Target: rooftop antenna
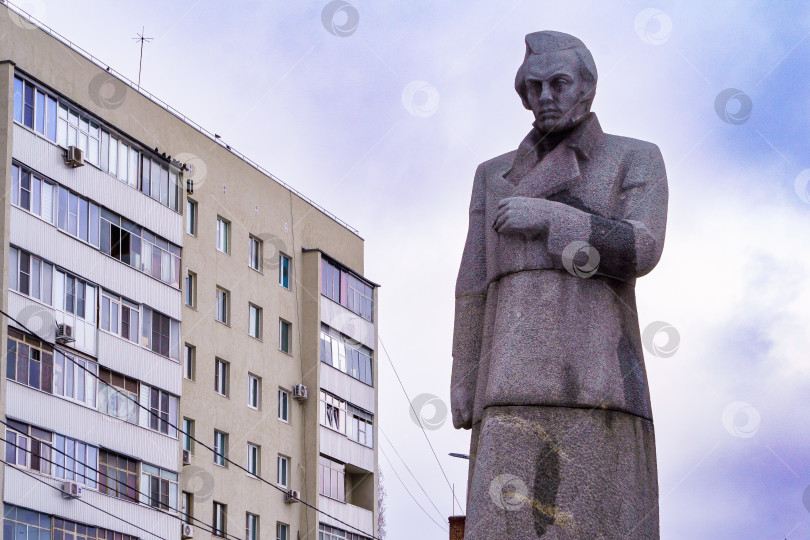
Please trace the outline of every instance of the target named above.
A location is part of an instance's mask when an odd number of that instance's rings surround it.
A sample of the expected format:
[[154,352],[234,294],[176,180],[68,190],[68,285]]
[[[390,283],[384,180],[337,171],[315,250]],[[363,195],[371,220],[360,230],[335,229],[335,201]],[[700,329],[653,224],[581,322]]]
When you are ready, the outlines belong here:
[[145,42],[150,42],[155,38],[148,38],[144,36],[145,31],[145,27],[142,27],[142,32],[137,34],[137,37],[133,38],[135,40],[140,42],[140,56],[139,69],[138,86],[138,90],[140,90],[141,77],[143,54],[143,47]]

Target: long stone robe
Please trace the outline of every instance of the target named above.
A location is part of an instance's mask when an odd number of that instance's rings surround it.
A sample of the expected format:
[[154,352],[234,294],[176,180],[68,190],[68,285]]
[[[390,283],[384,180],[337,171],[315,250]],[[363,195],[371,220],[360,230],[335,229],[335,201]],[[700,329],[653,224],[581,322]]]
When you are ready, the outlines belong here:
[[[534,157],[538,133],[530,133],[518,149],[481,164],[476,172],[470,207],[469,230],[457,281],[452,383],[474,395],[466,539],[513,538],[658,538],[657,479],[651,409],[635,302],[634,280],[652,270],[662,254],[667,208],[667,182],[662,156],[654,144],[603,133],[595,114],[591,114],[541,161]],[[515,196],[543,198],[549,200],[549,230],[536,237],[500,234],[492,227],[500,201]],[[520,506],[496,496],[498,485],[525,502]],[[585,261],[589,248],[600,256],[595,274]],[[584,245],[591,246],[572,259],[571,254]]]

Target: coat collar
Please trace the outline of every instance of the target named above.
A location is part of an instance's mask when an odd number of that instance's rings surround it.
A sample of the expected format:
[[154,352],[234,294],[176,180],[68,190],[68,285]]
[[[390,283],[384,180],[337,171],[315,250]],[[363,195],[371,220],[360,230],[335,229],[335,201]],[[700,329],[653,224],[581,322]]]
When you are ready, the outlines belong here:
[[501,175],[516,187],[513,196],[546,197],[561,189],[567,184],[580,178],[578,160],[589,160],[603,133],[595,113],[590,113],[575,129],[548,154],[542,160],[538,160],[535,150],[538,133],[533,129],[523,141],[517,151],[511,167]]

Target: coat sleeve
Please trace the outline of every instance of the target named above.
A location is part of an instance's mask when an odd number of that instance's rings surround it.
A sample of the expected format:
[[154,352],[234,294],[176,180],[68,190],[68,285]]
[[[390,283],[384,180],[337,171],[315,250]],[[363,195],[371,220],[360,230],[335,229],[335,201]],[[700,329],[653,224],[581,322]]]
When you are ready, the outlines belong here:
[[[451,382],[451,396],[459,395],[466,396],[471,400],[474,395],[481,344],[486,296],[487,280],[484,232],[484,221],[486,190],[482,166],[478,166],[475,177],[469,212],[469,228],[458,275],[455,292],[455,315],[452,353],[453,363]],[[454,409],[461,407],[472,407],[472,403],[452,403]]]
[[589,272],[629,281],[649,273],[656,265],[662,254],[666,224],[668,193],[666,174],[663,159],[657,146],[649,144],[628,152],[621,170],[625,171],[620,180],[618,212],[612,219],[586,212],[558,202],[553,202],[549,218],[548,250],[555,264],[561,269],[572,271],[572,264]]

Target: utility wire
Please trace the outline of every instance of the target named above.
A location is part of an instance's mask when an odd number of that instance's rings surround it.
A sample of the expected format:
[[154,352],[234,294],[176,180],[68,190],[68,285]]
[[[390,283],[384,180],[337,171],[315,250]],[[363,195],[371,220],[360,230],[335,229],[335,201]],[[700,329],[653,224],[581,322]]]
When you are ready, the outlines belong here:
[[[169,509],[177,512],[201,524],[200,528],[208,527],[205,532],[215,533],[215,528],[211,525],[188,514],[170,505],[166,504],[165,506]],[[108,479],[126,488],[130,487],[126,483],[104,473],[86,464],[82,464],[86,470],[90,471]],[[4,442],[8,445],[24,451],[27,454],[34,455],[33,451],[0,437],[0,442]],[[60,465],[53,461],[42,456],[38,456],[40,460],[59,468],[67,469],[66,465]],[[75,459],[69,456],[64,452],[57,449],[52,446],[48,446],[51,451],[71,459]],[[159,500],[148,495],[142,492],[138,494],[144,496],[151,502],[157,502],[161,504]],[[166,515],[184,522],[180,515],[170,514]],[[4,421],[0,420],[0,423],[12,429],[17,429]],[[243,540],[239,537],[225,533],[224,536],[228,536],[236,540]],[[32,441],[42,441],[26,434],[25,437]],[[57,477],[48,475],[52,478],[60,479]],[[98,485],[103,482],[97,481]],[[78,477],[78,472],[75,473]]]
[[411,410],[414,414],[414,417],[418,420],[419,426],[441,471],[454,498],[459,507],[464,508],[458,500],[447,475],[439,460],[434,448],[422,424],[421,417],[416,412],[409,396],[389,354],[381,338],[379,340],[381,345],[399,383],[401,388],[407,399]]
[[[187,437],[226,461],[241,470],[249,474],[268,485],[321,514],[326,516],[364,535],[370,535],[371,540],[381,540],[372,533],[364,531],[346,522],[319,509],[315,506],[305,501],[299,497],[292,497],[285,488],[276,485],[260,476],[255,475],[243,466],[231,460],[226,456],[218,452],[212,447],[179,428],[167,420],[163,419],[159,415],[143,405],[137,400],[128,395],[124,395],[137,406]],[[39,336],[24,325],[0,309],[0,313],[6,316],[18,324],[32,335],[41,340]],[[99,376],[78,363],[74,363],[75,366],[81,369],[99,381],[103,382]]]
[[387,441],[402,462],[406,469],[411,475],[414,480],[425,495],[440,517],[444,519],[443,515],[421,484],[405,461],[399,453],[396,447],[384,432],[380,425],[378,428],[380,432]]
[[380,450],[384,457],[391,467],[392,471],[415,503],[429,519],[441,529],[445,532],[447,532],[447,529],[443,528],[422,506],[413,495],[408,488],[396,471],[393,466],[393,465],[383,449],[380,446]]
[[[111,513],[78,497],[77,501],[93,508],[118,520],[142,531],[161,540],[167,540],[167,539],[139,526]],[[47,486],[62,493],[62,491],[59,487],[55,486],[36,476],[14,465],[9,463],[3,459],[0,459],[0,463],[3,463],[7,466],[17,470],[22,473]]]

